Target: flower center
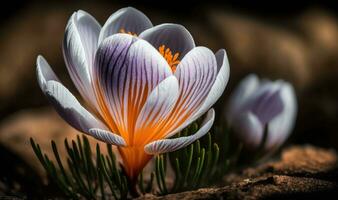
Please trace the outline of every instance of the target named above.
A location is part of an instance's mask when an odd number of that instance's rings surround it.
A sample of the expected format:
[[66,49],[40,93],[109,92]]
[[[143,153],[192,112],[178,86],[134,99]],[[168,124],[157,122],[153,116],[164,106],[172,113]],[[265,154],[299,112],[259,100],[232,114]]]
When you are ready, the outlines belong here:
[[123,27],[121,30],[120,28],[120,33],[123,33],[128,34],[133,36],[137,36],[137,34],[133,32],[129,31],[126,31]]
[[160,54],[164,57],[171,68],[173,72],[175,72],[178,64],[180,63],[180,60],[178,59],[179,55],[179,53],[175,53],[173,56],[171,49],[170,51],[170,48],[166,48],[166,46],[165,45],[161,45],[158,50],[159,50]]

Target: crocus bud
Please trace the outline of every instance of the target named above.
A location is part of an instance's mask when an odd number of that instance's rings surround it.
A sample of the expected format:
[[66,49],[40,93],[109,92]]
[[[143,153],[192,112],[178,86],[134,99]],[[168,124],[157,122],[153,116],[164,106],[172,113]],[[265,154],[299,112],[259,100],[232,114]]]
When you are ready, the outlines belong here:
[[265,131],[267,135],[266,136],[264,146],[264,150],[270,150],[278,148],[288,137],[293,129],[297,110],[297,105],[296,98],[293,86],[291,84],[281,80],[274,81],[264,80],[259,80],[257,76],[252,74],[243,79],[230,98],[226,110],[226,118],[229,126],[234,131],[236,136],[243,144],[245,148],[255,150],[262,145]]

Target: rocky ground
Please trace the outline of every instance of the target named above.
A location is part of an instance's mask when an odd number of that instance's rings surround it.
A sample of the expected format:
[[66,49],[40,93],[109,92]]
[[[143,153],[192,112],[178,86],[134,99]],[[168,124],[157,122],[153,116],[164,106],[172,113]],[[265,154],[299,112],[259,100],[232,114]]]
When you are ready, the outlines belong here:
[[[314,197],[312,196],[329,198],[329,195],[336,194],[336,189],[338,192],[338,169],[337,163],[338,159],[335,151],[311,146],[293,146],[283,150],[280,157],[268,162],[263,163],[259,165],[234,172],[224,177],[222,185],[216,187],[199,189],[199,190],[161,196],[145,195],[139,199],[243,199],[282,199],[286,197],[299,198]],[[49,191],[41,191],[44,186],[44,172],[30,147],[29,138],[33,137],[47,155],[53,159],[52,152],[50,146],[50,138],[54,139],[59,147],[63,145],[64,138],[74,139],[78,132],[70,127],[50,108],[23,111],[6,119],[0,125],[0,134],[2,138],[0,145],[1,158],[6,161],[1,164],[0,195],[11,195],[15,194],[19,197],[27,196],[38,196]],[[62,147],[60,150],[61,157],[65,157],[65,152]],[[95,141],[90,139],[92,145],[95,145]]]
[[[147,194],[138,198],[138,200],[159,200],[182,199],[186,200],[195,199],[234,199],[245,200],[268,199],[305,199],[314,198],[333,199],[338,193],[338,160],[337,153],[333,150],[324,149],[308,145],[303,146],[291,146],[282,151],[280,158],[252,167],[242,169],[231,173],[225,176],[221,185],[212,187],[163,196],[155,196],[151,194]],[[35,197],[48,194],[48,188],[43,187],[44,183],[41,181],[41,171],[37,171],[38,168],[32,167],[24,161],[18,158],[13,155],[6,154],[0,157],[8,162],[2,164],[2,168],[7,172],[2,171],[2,176],[7,177],[7,181],[3,179],[0,180],[0,199],[4,197],[21,199],[23,197]],[[41,188],[47,189],[41,193]]]
[[338,174],[337,155],[335,151],[323,149],[311,146],[292,146],[283,151],[280,159],[259,165],[256,167],[245,169],[239,172],[231,174],[223,178],[226,185],[222,187],[206,188],[200,189],[195,191],[191,191],[163,196],[160,197],[151,195],[146,195],[138,199],[153,199],[159,200],[182,199],[186,200],[199,199],[231,199],[246,200],[269,199],[311,199],[315,198],[330,199],[335,199],[338,192]]

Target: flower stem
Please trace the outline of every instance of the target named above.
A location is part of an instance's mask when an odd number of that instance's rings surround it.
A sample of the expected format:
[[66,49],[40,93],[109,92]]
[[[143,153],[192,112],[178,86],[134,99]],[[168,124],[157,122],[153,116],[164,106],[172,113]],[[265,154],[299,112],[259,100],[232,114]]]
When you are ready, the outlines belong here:
[[139,197],[140,195],[140,193],[137,188],[137,180],[138,179],[134,180],[135,179],[128,181],[128,185],[130,194],[133,198]]

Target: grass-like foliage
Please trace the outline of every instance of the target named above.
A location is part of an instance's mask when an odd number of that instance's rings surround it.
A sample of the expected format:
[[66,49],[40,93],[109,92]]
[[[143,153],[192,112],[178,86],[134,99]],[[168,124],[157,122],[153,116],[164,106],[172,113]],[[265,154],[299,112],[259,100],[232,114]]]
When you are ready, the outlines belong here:
[[[179,150],[178,151],[156,156],[155,161],[155,168],[156,180],[160,195],[161,194],[173,193],[177,192],[194,189],[214,183],[217,178],[218,167],[226,168],[227,161],[224,166],[219,166],[219,162],[220,150],[218,144],[212,142],[211,134],[209,132],[202,140],[198,140],[187,147]],[[165,181],[167,176],[167,167],[171,167],[175,176],[171,188],[168,188]],[[177,135],[177,137],[187,136],[189,133],[194,132],[198,129],[197,123],[195,123]],[[165,162],[169,160],[169,165]]]
[[[82,140],[78,135],[77,139],[70,142],[66,139],[64,145],[67,151],[66,165],[62,162],[56,145],[54,141],[50,142],[52,147],[56,162],[51,161],[49,157],[41,151],[40,146],[31,139],[31,144],[34,151],[47,173],[49,181],[54,182],[62,192],[63,196],[75,199],[85,198],[86,199],[125,199],[131,196],[135,196],[135,188],[129,183],[121,165],[117,162],[111,145],[107,145],[107,154],[105,156],[97,143],[94,154],[86,136],[82,136]],[[155,156],[154,164],[154,168],[147,179],[142,172],[139,177],[137,193],[148,193],[152,192],[159,195],[195,189],[204,186],[208,186],[216,183],[228,169],[229,163],[228,157],[226,153],[228,146],[228,137],[215,138],[209,133],[205,137],[178,151]],[[198,123],[195,122],[187,128],[180,132],[177,136],[186,136],[195,133],[198,128]],[[222,135],[226,136],[223,131]],[[215,143],[216,139],[219,144]]]
[[45,153],[44,155],[37,143],[36,145],[33,139],[31,139],[31,144],[34,151],[47,173],[49,180],[54,182],[64,194],[64,196],[70,197],[74,199],[82,198],[91,199],[110,199],[113,197],[116,199],[123,199],[127,197],[128,193],[127,178],[117,165],[115,156],[112,150],[111,145],[107,145],[108,155],[103,155],[98,144],[96,147],[96,158],[94,158],[89,142],[86,136],[82,136],[82,141],[78,135],[76,142],[72,140],[70,144],[66,139],[64,144],[67,151],[67,169],[63,164],[59,155],[57,147],[54,141],[51,142],[54,155],[57,163],[53,163]]

